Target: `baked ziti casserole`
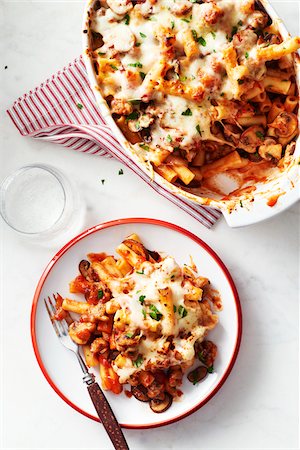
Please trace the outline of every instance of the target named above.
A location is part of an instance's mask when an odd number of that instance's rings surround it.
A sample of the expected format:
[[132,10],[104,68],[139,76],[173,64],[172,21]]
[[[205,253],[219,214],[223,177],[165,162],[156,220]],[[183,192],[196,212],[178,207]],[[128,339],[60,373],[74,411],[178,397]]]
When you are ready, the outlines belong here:
[[[221,300],[218,292],[212,288],[208,279],[199,275],[191,257],[191,263],[181,268],[171,256],[146,249],[137,235],[133,234],[124,240],[116,249],[119,259],[104,253],[90,253],[87,260],[82,260],[79,265],[80,274],[70,283],[70,292],[74,294],[83,294],[86,301],[78,301],[57,296],[55,320],[68,320],[70,337],[83,348],[84,356],[89,367],[99,366],[103,388],[117,394],[121,393],[123,384],[131,384],[131,389],[124,392],[129,396],[134,395],[138,400],[149,403],[154,412],[163,412],[171,406],[173,399],[182,395],[180,390],[183,374],[189,370],[197,359],[202,363],[188,373],[188,379],[195,385],[214,370],[213,366],[217,351],[216,344],[206,339],[207,334],[217,325],[218,318],[214,311],[221,309]],[[78,313],[75,319],[69,313]]]
[[130,148],[149,169],[154,170],[169,182],[191,193],[216,192],[220,199],[224,194],[217,185],[215,177],[224,172],[238,180],[238,187],[246,186],[267,178],[274,168],[280,170],[293,153],[298,132],[297,114],[299,101],[294,65],[300,42],[299,37],[283,39],[278,30],[277,22],[271,19],[259,1],[247,0],[99,0],[92,2],[87,31],[89,35],[89,56],[93,62],[99,90],[106,101],[112,116],[129,143]]

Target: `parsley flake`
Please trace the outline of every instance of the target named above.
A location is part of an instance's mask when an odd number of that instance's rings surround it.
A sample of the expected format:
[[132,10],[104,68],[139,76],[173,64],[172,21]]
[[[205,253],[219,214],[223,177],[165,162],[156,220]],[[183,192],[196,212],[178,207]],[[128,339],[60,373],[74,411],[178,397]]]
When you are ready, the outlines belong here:
[[97,297],[99,300],[103,298],[104,294],[103,290],[101,289],[99,289],[97,295]]
[[166,138],[166,139],[170,144],[172,142],[172,138],[170,134],[168,134]]
[[130,17],[129,14],[127,14],[124,16],[125,24],[125,25],[129,25],[130,21]]
[[120,169],[118,173],[118,175],[123,175],[124,173],[123,169]]
[[173,21],[171,21],[171,29],[174,29],[175,25],[175,22]]
[[133,120],[134,120],[138,119],[139,115],[138,111],[134,110],[133,112],[129,114],[126,118],[126,121]]
[[144,276],[144,269],[141,271],[136,271],[137,274],[143,274]]
[[257,131],[256,134],[257,137],[263,140],[264,139],[264,135],[261,131]]
[[102,186],[103,184],[104,186],[105,180],[106,179],[101,179]]
[[143,66],[138,60],[136,63],[132,63],[128,64],[128,66],[133,67],[135,67],[142,68]]
[[201,45],[205,47],[206,45],[206,40],[201,36],[197,39],[197,43],[198,41]]
[[211,374],[212,373],[214,372],[214,367],[212,364],[211,366],[207,368],[207,372]]
[[155,306],[156,305],[150,305],[149,308],[152,311],[149,314],[151,318],[157,321],[158,321],[162,318],[162,314],[159,311]]
[[137,359],[134,361],[133,362],[134,367],[138,368],[139,367],[142,365],[143,361],[143,358],[140,354]]
[[144,80],[146,76],[147,75],[143,72],[139,72],[139,74],[142,80]]
[[245,54],[245,58],[248,59],[249,57],[249,53],[247,51]]
[[83,105],[79,103],[76,104],[78,105],[76,105],[78,109],[81,109],[79,110],[83,109]]
[[128,332],[125,336],[129,338],[132,338],[133,337],[133,333],[132,332]]
[[139,295],[139,301],[141,304],[142,306],[144,303],[144,301],[146,297],[145,295],[141,295],[140,297]]
[[146,38],[147,36],[143,33],[141,32],[139,33],[142,38]]
[[145,309],[142,309],[142,313],[145,320],[146,318],[146,313]]
[[196,128],[197,132],[199,133],[202,138],[202,132],[200,128],[200,125],[198,124],[197,123]]
[[184,112],[183,111],[181,115],[186,116],[192,116],[192,112],[190,108],[187,108]]
[[178,308],[178,313],[181,318],[183,318],[187,316],[187,311],[181,304]]
[[150,149],[148,145],[144,144],[139,144],[139,145],[143,150],[148,151],[150,150],[148,149]]
[[114,70],[118,70],[118,67],[112,64],[110,64],[110,67]]

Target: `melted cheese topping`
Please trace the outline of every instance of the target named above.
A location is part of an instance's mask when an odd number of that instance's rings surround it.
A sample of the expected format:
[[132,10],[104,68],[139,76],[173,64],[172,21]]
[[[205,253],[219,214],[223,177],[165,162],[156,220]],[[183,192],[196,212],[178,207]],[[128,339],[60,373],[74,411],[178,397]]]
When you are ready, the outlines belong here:
[[[118,64],[109,64],[110,68],[100,77],[99,86],[104,97],[111,95],[116,99],[122,99],[126,101],[141,100],[147,103],[152,99],[152,105],[144,111],[151,119],[150,133],[152,142],[147,146],[137,144],[133,146],[142,159],[150,161],[149,150],[167,150],[171,152],[176,148],[184,149],[187,153],[203,140],[221,141],[212,133],[211,126],[214,121],[213,115],[215,110],[213,101],[235,100],[240,98],[240,88],[235,80],[228,76],[223,52],[232,47],[233,36],[253,23],[254,12],[252,0],[218,0],[214,2],[197,3],[190,0],[149,0],[133,5],[129,0],[109,0],[109,8],[103,7],[93,15],[91,28],[102,36],[104,45],[95,51],[103,58],[116,60]],[[145,78],[162,60],[170,66],[170,80],[179,80],[183,86],[196,90],[200,87],[204,94],[201,100],[187,98],[177,93],[175,96],[156,89],[148,92],[149,82],[143,82]],[[255,58],[256,41],[246,44],[244,51],[248,56],[242,62],[250,72]],[[197,56],[188,57],[185,42],[187,33],[196,46]],[[170,53],[163,47],[168,46],[168,38],[164,37],[167,31],[175,40],[172,44],[176,52]],[[143,127],[139,121],[139,114],[134,117],[137,122],[131,126],[132,131],[138,131]],[[256,64],[255,74],[263,75],[263,70],[259,71]],[[153,80],[158,79],[154,71]],[[138,104],[134,109],[140,111]]]
[[[113,364],[113,368],[119,376],[121,384],[126,382],[131,375],[137,371],[151,367],[160,368],[166,368],[173,365],[184,364],[191,365],[194,360],[194,343],[198,340],[203,340],[208,331],[217,323],[217,316],[211,315],[213,324],[204,326],[203,310],[199,307],[198,303],[191,305],[185,302],[185,297],[190,293],[190,286],[183,275],[183,271],[172,257],[168,256],[159,263],[144,262],[138,270],[124,278],[112,280],[109,284],[114,300],[119,304],[120,308],[115,315],[114,323],[117,325],[121,322],[125,323],[127,336],[139,333],[141,338],[138,345],[138,353],[140,357],[140,363],[137,368],[130,358],[122,359],[122,364],[118,364],[118,358]],[[169,294],[167,300],[163,293],[167,289]],[[172,348],[167,348],[172,340]],[[210,309],[207,314],[211,314]]]

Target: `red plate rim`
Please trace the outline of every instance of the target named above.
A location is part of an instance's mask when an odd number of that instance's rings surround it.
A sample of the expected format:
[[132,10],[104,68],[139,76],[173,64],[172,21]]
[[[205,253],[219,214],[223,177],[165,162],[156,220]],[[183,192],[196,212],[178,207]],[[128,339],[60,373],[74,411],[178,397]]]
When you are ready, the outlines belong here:
[[184,228],[169,222],[148,218],[125,218],[102,223],[84,231],[70,241],[54,256],[46,267],[38,283],[33,299],[30,322],[32,344],[35,355],[40,368],[44,376],[50,385],[59,396],[69,405],[74,409],[85,416],[96,421],[100,422],[99,418],[88,413],[77,406],[60,391],[49,375],[43,363],[38,347],[35,326],[37,306],[42,287],[53,267],[63,254],[79,241],[87,236],[100,230],[120,225],[131,223],[143,223],[172,229],[190,238],[206,250],[219,266],[222,270],[231,288],[234,298],[237,314],[238,321],[237,328],[237,336],[233,353],[229,363],[224,373],[216,387],[194,407],[190,409],[186,412],[171,419],[144,425],[133,424],[120,424],[122,427],[130,429],[143,429],[161,427],[178,421],[190,415],[199,409],[211,399],[220,389],[228,377],[235,363],[240,347],[242,331],[242,312],[238,293],[233,280],[227,268],[216,253],[203,241],[198,237]]

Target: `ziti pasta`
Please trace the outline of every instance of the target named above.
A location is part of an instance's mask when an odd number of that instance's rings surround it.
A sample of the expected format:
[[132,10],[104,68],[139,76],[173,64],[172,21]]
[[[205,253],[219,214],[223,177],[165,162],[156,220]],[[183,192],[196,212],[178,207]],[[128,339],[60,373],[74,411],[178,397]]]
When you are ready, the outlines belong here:
[[280,167],[282,158],[293,151],[298,132],[297,114],[299,101],[294,68],[294,54],[300,47],[300,38],[290,38],[283,40],[276,25],[265,11],[259,1],[251,0],[102,0],[94,2],[89,14],[89,55],[93,62],[100,92],[109,106],[112,116],[130,144],[131,148],[143,162],[171,183],[190,191],[208,187],[212,177],[225,172],[238,173],[246,179],[248,173],[256,173],[258,179],[263,179],[270,168]]
[[[214,311],[221,308],[221,302],[218,292],[212,289],[208,279],[199,275],[193,261],[181,268],[172,257],[165,254],[147,250],[141,242],[138,236],[134,234],[125,239],[116,249],[119,259],[104,253],[92,253],[88,255],[89,260],[82,260],[79,265],[80,274],[70,283],[70,294],[83,294],[86,301],[78,301],[58,296],[55,319],[60,320],[68,318],[70,336],[83,350],[87,365],[99,367],[103,388],[118,394],[122,391],[122,385],[127,383],[131,384],[131,391],[126,391],[127,395],[133,395],[139,400],[150,403],[151,409],[155,412],[164,412],[172,403],[173,399],[181,395],[180,387],[183,375],[199,358],[202,364],[188,374],[188,379],[195,384],[200,381],[209,373],[213,372],[213,366],[217,351],[216,345],[210,341],[205,339],[207,335],[217,324],[218,318]],[[76,319],[69,314],[77,313]]]

